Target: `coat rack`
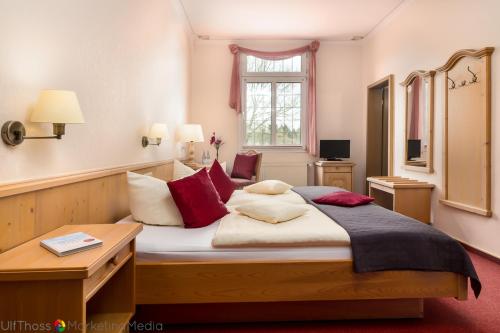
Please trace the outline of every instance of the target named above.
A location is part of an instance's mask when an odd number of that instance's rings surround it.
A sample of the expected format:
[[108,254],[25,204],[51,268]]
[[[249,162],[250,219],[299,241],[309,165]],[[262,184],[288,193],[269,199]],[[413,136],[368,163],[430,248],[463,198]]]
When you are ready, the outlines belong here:
[[478,78],[477,73],[474,73],[470,68],[470,66],[467,66],[467,70],[471,75],[472,73],[472,77],[469,81],[465,80],[462,80],[457,88],[456,85],[455,80],[451,79],[448,75],[448,80],[451,81],[451,85],[448,89],[450,90],[457,89],[461,87],[465,87],[465,86],[473,84],[478,83]]
[[491,58],[494,48],[488,47],[477,50],[461,50],[452,55],[445,65],[437,69],[438,72],[445,72],[445,78],[444,143],[443,179],[444,197],[439,201],[443,204],[459,209],[486,216],[491,216],[491,113]]

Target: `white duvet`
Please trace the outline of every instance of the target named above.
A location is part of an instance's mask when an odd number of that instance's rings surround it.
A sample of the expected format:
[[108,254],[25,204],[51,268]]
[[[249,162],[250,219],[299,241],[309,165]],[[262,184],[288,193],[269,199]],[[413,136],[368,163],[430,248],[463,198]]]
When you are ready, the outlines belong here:
[[[296,193],[291,191],[280,195],[269,195],[253,194],[242,191],[236,191],[226,205],[231,213],[221,219],[218,228],[212,241],[213,247],[255,247],[286,246],[344,246],[350,244],[350,239],[346,231],[340,226],[313,206],[305,203],[302,197]],[[283,202],[307,206],[307,212],[302,216],[289,221],[277,224],[272,224],[256,220],[240,214],[233,209],[239,205],[269,199],[278,202]]]

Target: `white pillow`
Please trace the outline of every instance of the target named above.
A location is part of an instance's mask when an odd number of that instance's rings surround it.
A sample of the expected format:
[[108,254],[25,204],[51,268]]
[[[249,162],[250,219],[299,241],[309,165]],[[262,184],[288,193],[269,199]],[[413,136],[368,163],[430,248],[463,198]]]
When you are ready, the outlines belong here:
[[148,224],[155,225],[178,226],[182,225],[182,218],[165,181],[152,177],[130,172],[127,172],[129,203],[130,210],[134,220]]
[[196,171],[177,160],[174,160],[173,169],[173,180],[177,180],[185,177],[190,176],[196,173]]
[[281,194],[286,192],[294,186],[292,186],[279,180],[265,180],[255,184],[244,187],[244,190],[250,193],[267,194]]
[[272,200],[267,200],[239,206],[235,210],[244,215],[254,219],[273,224],[281,222],[288,221],[303,215],[308,210],[306,205],[294,205],[281,202],[277,202]]
[[225,160],[224,162],[220,163],[221,166],[225,173],[226,171],[227,173],[227,164]]

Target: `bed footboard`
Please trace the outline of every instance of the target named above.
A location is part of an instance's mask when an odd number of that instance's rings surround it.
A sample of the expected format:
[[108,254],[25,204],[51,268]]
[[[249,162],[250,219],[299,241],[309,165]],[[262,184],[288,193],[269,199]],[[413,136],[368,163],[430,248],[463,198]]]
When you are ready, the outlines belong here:
[[461,300],[467,299],[467,279],[460,274],[446,272],[402,271],[386,271],[357,274],[353,272],[351,260],[335,261],[323,261],[217,261],[195,262],[138,262],[136,268],[136,304],[194,304],[268,302],[307,302],[311,301],[413,299],[441,297],[454,297]]

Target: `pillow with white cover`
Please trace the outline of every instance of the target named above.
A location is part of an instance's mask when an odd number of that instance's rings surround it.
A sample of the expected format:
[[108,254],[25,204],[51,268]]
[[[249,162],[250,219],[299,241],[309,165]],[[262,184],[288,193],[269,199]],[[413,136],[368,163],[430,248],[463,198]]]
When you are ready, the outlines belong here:
[[139,222],[152,225],[178,226],[182,226],[182,218],[165,181],[152,177],[130,172],[127,172],[129,202],[130,210],[134,219]]
[[173,167],[173,180],[177,180],[188,176],[195,175],[196,171],[190,167],[187,166],[181,162],[177,160],[174,160]]
[[257,220],[274,224],[291,220],[304,215],[308,209],[305,205],[296,205],[280,202],[276,202],[272,200],[264,200],[236,207],[236,211],[244,215]]
[[264,194],[282,194],[294,187],[290,185],[279,180],[265,180],[260,182],[244,187],[244,190],[251,193]]
[[225,173],[226,172],[227,174],[227,164],[225,160],[224,162],[220,163],[221,166]]

